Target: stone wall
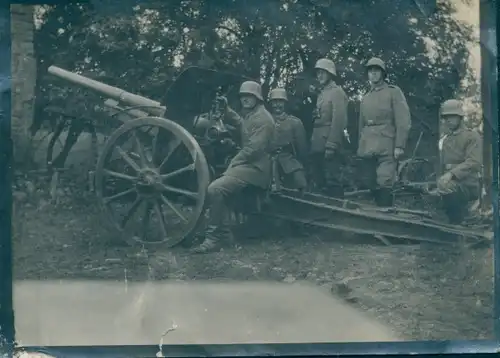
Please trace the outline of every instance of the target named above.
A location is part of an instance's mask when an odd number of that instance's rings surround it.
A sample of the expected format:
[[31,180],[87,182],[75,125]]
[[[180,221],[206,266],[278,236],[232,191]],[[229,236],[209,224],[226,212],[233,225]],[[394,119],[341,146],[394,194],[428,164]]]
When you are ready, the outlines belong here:
[[34,104],[36,77],[36,61],[34,51],[34,23],[33,6],[21,5],[11,5],[11,12],[12,65],[12,105],[11,128],[14,150],[14,160],[17,165],[25,165],[30,163],[31,159],[31,154],[30,127],[33,121],[34,111]]

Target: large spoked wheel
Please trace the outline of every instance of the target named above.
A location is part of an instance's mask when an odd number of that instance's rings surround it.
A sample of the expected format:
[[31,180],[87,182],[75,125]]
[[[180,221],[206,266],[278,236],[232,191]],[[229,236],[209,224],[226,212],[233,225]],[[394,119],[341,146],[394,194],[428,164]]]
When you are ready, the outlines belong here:
[[125,123],[110,136],[98,160],[95,177],[95,188],[99,203],[113,225],[125,239],[145,246],[154,245],[174,246],[192,234],[197,228],[203,215],[205,199],[210,177],[207,161],[198,143],[183,127],[169,120],[158,117],[143,117]]

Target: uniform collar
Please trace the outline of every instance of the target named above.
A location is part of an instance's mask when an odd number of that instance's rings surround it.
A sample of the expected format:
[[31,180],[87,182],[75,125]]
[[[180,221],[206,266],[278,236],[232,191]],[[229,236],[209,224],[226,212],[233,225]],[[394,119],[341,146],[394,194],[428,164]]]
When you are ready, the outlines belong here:
[[282,113],[278,115],[274,114],[273,116],[276,120],[281,122],[282,121],[286,120],[288,118],[288,114],[285,112]]
[[256,106],[249,110],[247,110],[249,111],[245,110],[244,114],[245,112],[244,116],[247,117],[257,112],[262,106],[262,105],[263,104],[259,103],[257,104],[256,105]]
[[451,136],[459,135],[460,133],[464,132],[466,128],[464,127],[463,123],[455,130],[450,132],[448,135]]
[[330,81],[330,82],[323,87],[322,86],[322,91],[328,90],[333,88],[337,86],[335,82],[334,81]]
[[388,85],[384,80],[382,83],[375,86],[372,85],[370,91],[370,92],[374,91],[378,91],[384,89],[388,87]]

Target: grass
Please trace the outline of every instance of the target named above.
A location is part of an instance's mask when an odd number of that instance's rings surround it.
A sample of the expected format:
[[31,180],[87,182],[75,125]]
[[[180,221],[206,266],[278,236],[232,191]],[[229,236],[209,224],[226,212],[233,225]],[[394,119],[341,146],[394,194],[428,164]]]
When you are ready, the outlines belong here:
[[[83,278],[138,281],[167,279],[184,280],[267,280],[289,282],[297,280],[308,280],[328,289],[336,296],[341,296],[354,306],[371,313],[411,340],[480,339],[493,338],[493,272],[491,254],[485,249],[459,254],[416,245],[398,245],[388,246],[348,243],[349,236],[339,232],[310,231],[285,237],[273,231],[257,238],[237,240],[237,245],[228,247],[219,252],[203,255],[190,255],[183,247],[170,250],[162,249],[148,252],[138,247],[126,246],[111,238],[110,232],[95,223],[100,222],[100,214],[89,193],[82,193],[69,184],[59,189],[58,203],[52,203],[43,183],[29,180],[16,187],[14,219],[14,279],[60,279]],[[26,183],[30,183],[27,196]]]

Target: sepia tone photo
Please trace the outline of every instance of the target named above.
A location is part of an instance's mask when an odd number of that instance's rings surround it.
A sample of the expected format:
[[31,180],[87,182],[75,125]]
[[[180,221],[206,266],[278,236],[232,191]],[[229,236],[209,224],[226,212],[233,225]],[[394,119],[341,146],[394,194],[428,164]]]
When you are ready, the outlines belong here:
[[14,144],[13,205],[13,281],[16,337],[20,346],[159,344],[158,356],[163,356],[162,345],[187,344],[299,343],[493,339],[493,289],[492,128],[483,119],[479,33],[479,1],[442,0],[429,7],[418,1],[333,1],[324,0],[226,1],[189,0],[136,2],[132,0],[90,4],[11,6],[12,68],[12,137]]

